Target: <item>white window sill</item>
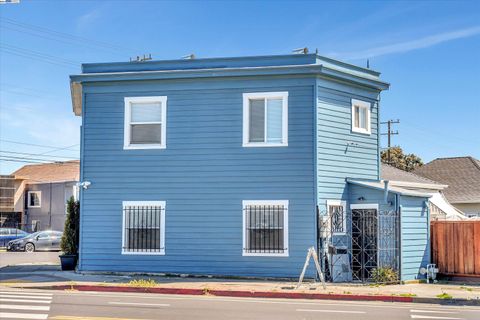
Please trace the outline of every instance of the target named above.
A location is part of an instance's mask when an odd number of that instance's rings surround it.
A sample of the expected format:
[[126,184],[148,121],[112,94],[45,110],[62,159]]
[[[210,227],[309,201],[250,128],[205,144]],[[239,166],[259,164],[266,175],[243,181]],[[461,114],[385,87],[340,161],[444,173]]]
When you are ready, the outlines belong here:
[[147,144],[143,145],[125,145],[123,149],[126,150],[134,150],[151,149],[166,149],[166,146],[164,145],[156,145]]
[[41,208],[41,206],[27,206],[27,208]]
[[243,143],[242,147],[287,147],[288,145],[288,143]]
[[289,255],[288,251],[287,251],[283,253],[254,253],[244,252],[243,250],[242,256],[248,256],[265,257],[288,257]]
[[371,135],[371,131],[360,128],[357,128],[353,127],[352,130],[352,132],[368,135]]
[[156,252],[148,252],[134,251],[136,252],[128,251],[123,251],[123,249],[121,255],[165,255],[165,250],[160,251]]

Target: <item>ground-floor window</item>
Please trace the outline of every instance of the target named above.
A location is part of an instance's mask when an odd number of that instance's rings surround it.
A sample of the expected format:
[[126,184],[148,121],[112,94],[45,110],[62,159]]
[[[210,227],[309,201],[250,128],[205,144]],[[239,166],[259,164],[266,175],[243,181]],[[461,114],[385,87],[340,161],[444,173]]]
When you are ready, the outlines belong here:
[[331,232],[334,234],[346,234],[346,201],[336,200],[327,200],[327,209],[330,220],[329,220]]
[[288,200],[245,200],[243,203],[243,256],[288,256]]
[[123,237],[122,254],[165,254],[165,201],[123,201]]

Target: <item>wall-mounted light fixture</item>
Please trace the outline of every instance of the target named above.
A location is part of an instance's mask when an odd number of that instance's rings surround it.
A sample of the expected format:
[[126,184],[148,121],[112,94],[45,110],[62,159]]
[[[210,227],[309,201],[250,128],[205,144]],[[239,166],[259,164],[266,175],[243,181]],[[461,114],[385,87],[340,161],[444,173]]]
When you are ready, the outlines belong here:
[[365,201],[365,198],[362,196],[357,199],[359,201]]
[[77,184],[80,188],[81,187],[85,189],[89,189],[88,188],[91,184],[91,182],[89,181],[84,181]]

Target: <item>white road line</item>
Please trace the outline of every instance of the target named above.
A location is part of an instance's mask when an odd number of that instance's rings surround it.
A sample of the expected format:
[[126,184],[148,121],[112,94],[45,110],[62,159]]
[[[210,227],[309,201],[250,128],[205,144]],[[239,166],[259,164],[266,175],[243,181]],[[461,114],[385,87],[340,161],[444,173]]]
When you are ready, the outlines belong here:
[[18,299],[4,298],[0,298],[0,302],[20,302],[37,303],[42,303],[49,304],[53,301],[49,300],[38,300],[22,299]]
[[164,307],[168,307],[171,305],[169,304],[162,304],[144,303],[136,303],[118,302],[109,302],[109,304],[116,305],[136,306],[155,306]]
[[46,300],[50,300],[53,298],[50,296],[36,296],[26,295],[10,294],[6,295],[4,294],[0,294],[0,298],[20,298],[33,299]]
[[2,309],[8,309],[13,310],[11,309],[26,310],[47,311],[51,310],[50,309],[50,306],[40,306],[22,305],[11,305],[1,304],[0,307]]
[[463,318],[445,317],[434,316],[420,315],[411,315],[411,318],[414,319],[429,319],[446,320],[460,320]]
[[47,296],[51,296],[54,294],[50,293],[43,293],[37,292],[19,291],[0,291],[0,294],[26,294],[30,295]]
[[358,314],[364,314],[367,312],[363,311],[347,311],[339,310],[315,309],[317,310],[311,309],[296,309],[296,311],[301,312],[315,312],[334,313],[339,313]]
[[[74,295],[77,296],[96,297],[109,298],[135,298],[147,300],[186,300],[226,302],[260,303],[265,304],[283,304],[309,306],[338,306],[338,303],[333,300],[310,300],[311,302],[299,299],[296,303],[291,300],[282,299],[254,298],[226,298],[211,296],[185,296],[166,294],[124,293],[85,291],[56,291],[54,296],[66,296],[70,297]],[[392,304],[391,302],[369,301],[362,302],[346,301],[340,301],[347,307],[364,307],[377,308],[400,309],[409,309],[419,307],[418,304],[410,303]],[[442,309],[449,310],[459,310],[463,312],[480,312],[480,308],[460,306],[442,306]],[[421,309],[427,309],[438,310],[438,305],[424,304]]]
[[48,318],[48,314],[37,314],[17,313],[10,313],[0,312],[0,319],[28,319],[43,320]]
[[449,314],[458,314],[458,312],[446,311],[428,310],[423,309],[421,310],[417,310],[413,309],[409,311],[412,313],[432,313]]

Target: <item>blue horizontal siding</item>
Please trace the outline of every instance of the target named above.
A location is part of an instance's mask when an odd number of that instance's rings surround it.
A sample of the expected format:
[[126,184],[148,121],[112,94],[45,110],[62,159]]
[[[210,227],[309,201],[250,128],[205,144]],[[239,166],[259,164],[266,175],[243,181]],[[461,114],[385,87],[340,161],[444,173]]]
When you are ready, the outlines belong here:
[[[351,178],[378,179],[378,173],[378,107],[377,103],[379,92],[364,88],[354,87],[317,78],[317,92],[316,97],[317,101],[316,120],[316,174],[317,202],[321,211],[326,211],[326,200],[349,200],[346,179]],[[371,134],[367,135],[351,132],[351,99],[359,99],[372,103],[371,114]],[[357,145],[347,147],[347,143],[356,143]]]
[[[85,103],[83,115],[83,179],[93,182],[82,198],[82,239],[79,269],[87,271],[121,271],[283,277],[297,277],[303,264],[308,247],[315,245],[314,140],[313,133],[314,119],[314,79],[291,77],[287,79],[274,77],[262,79],[230,79],[224,80],[120,82],[104,84],[89,84],[85,86]],[[289,200],[289,257],[242,257],[242,200]],[[243,92],[289,91],[289,147],[269,148],[242,148],[242,134]],[[128,200],[166,200],[165,256],[121,255],[122,202]],[[163,150],[123,150],[124,96],[168,95],[167,118],[167,148]]]
[[402,272],[401,276],[402,280],[411,280],[425,278],[419,274],[419,269],[426,266],[430,261],[429,217],[428,216],[427,207],[423,205],[427,198],[402,196],[401,199],[402,224],[401,228],[402,232]]

